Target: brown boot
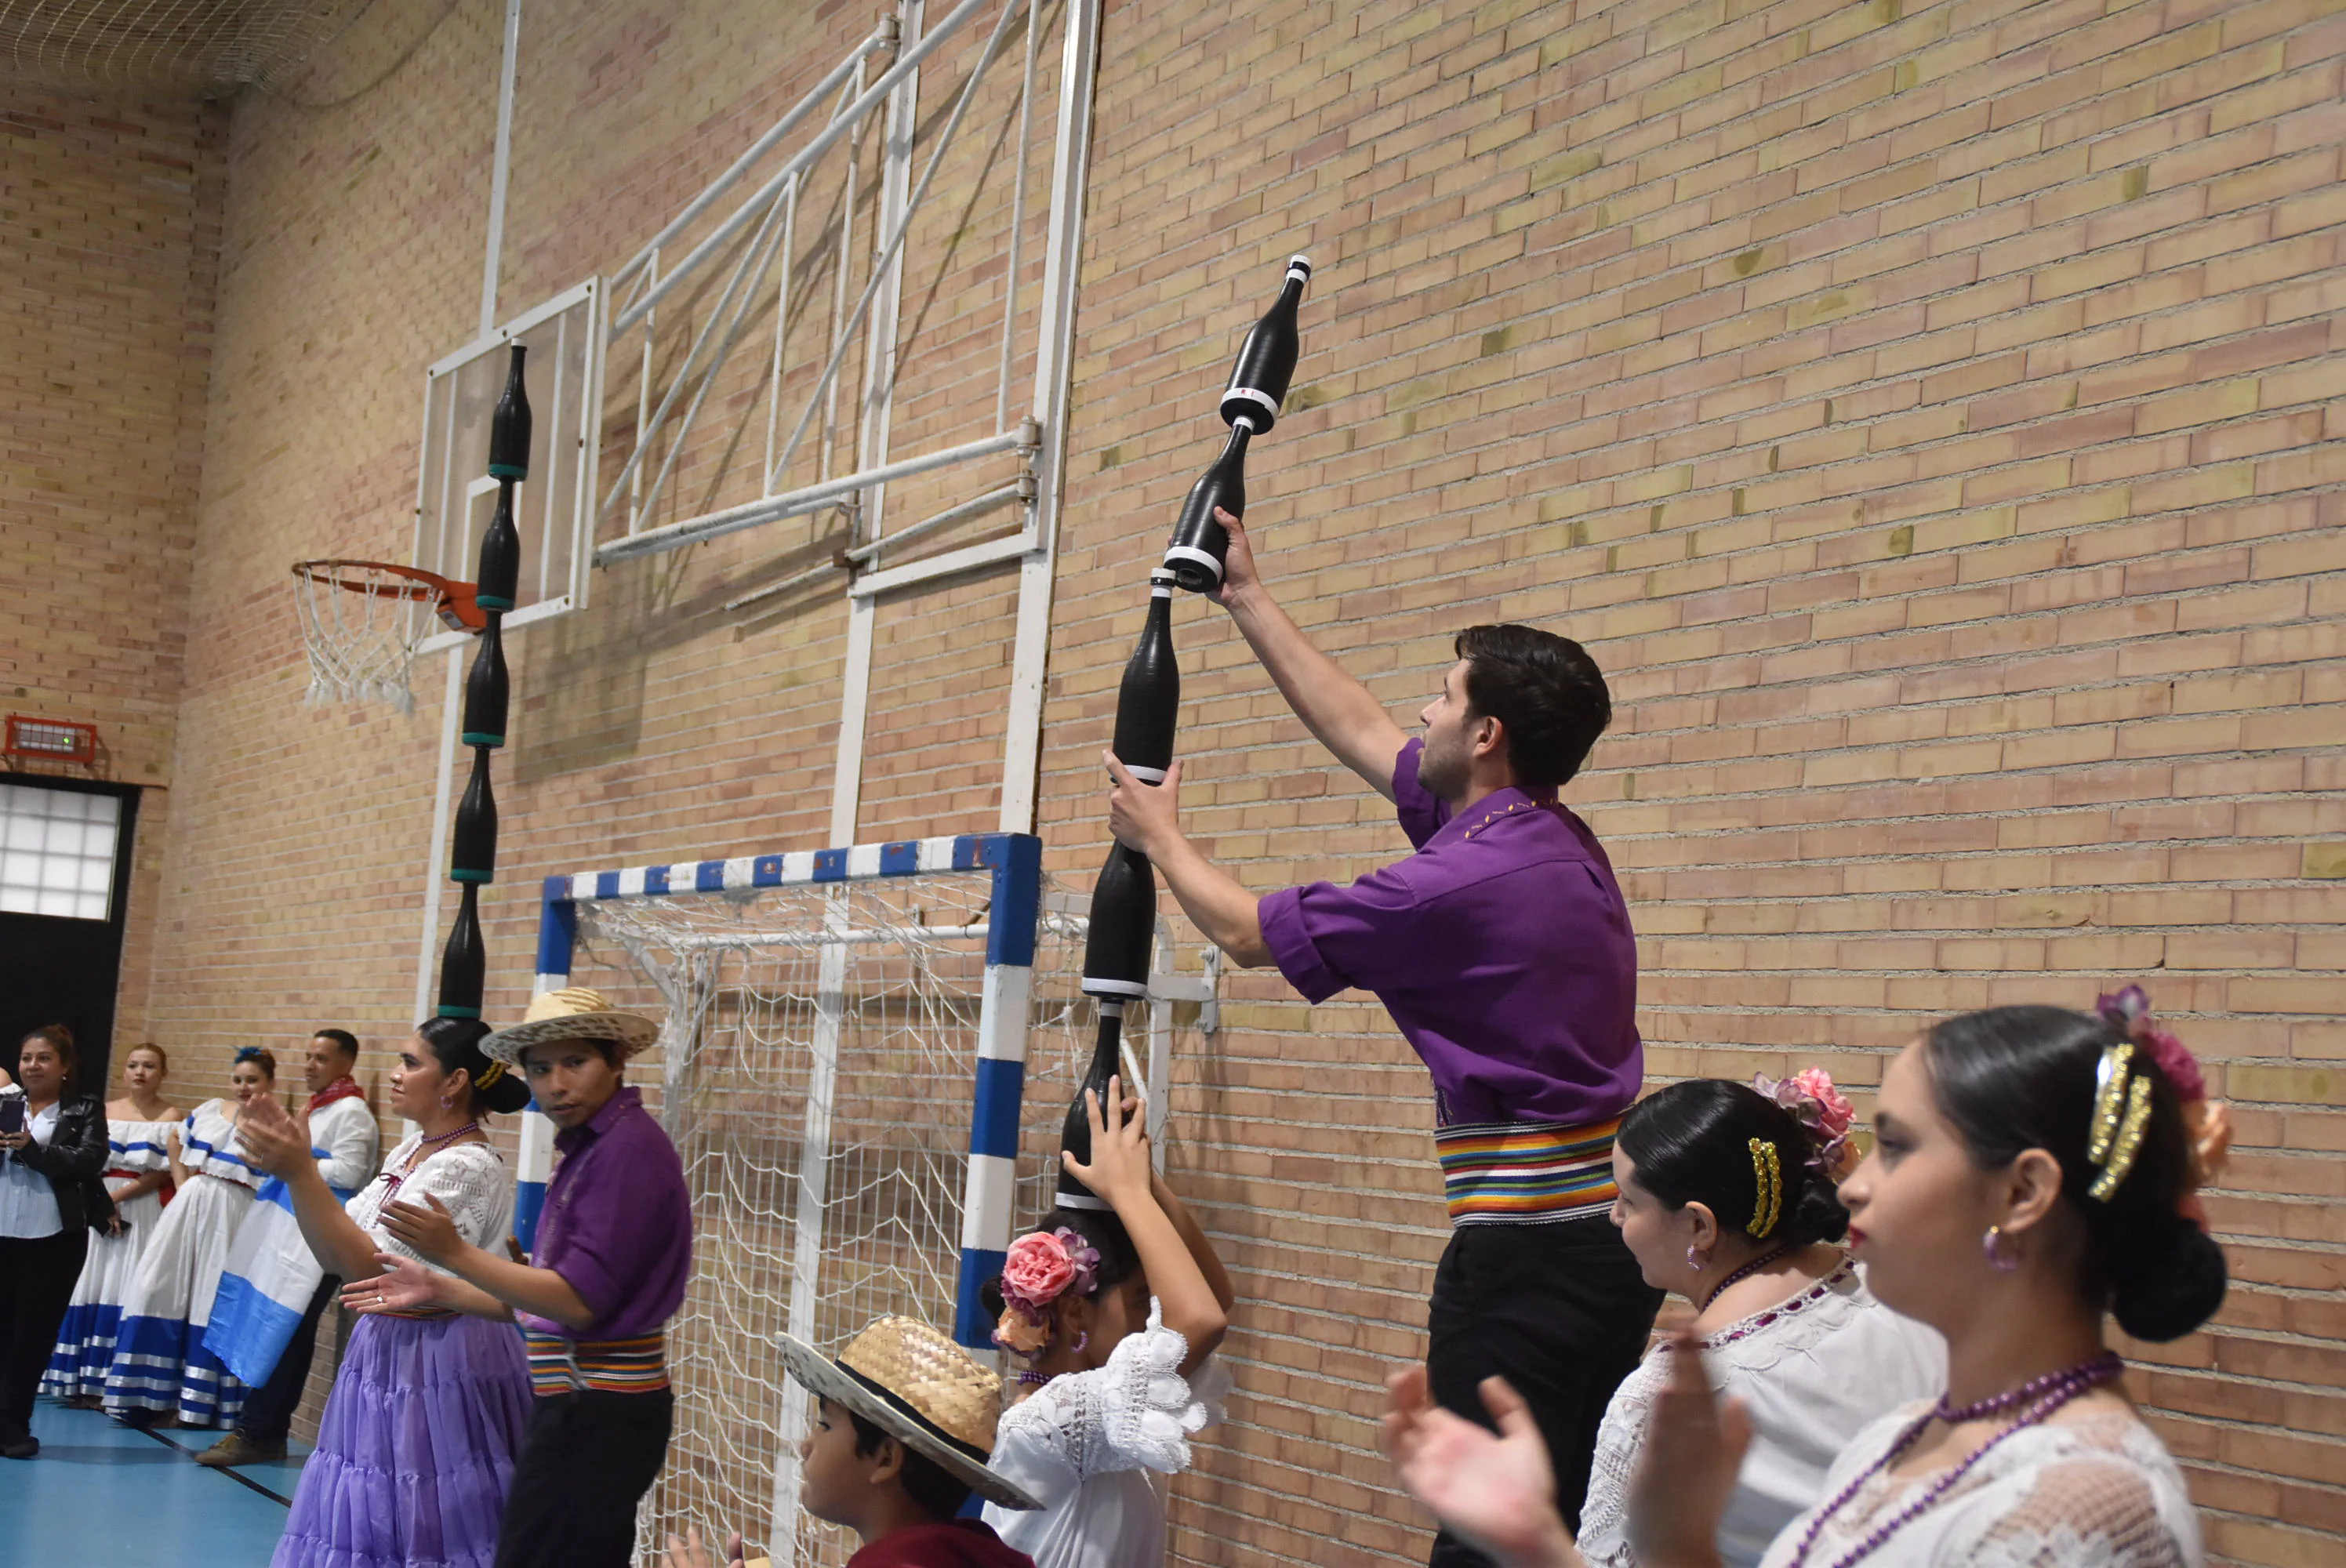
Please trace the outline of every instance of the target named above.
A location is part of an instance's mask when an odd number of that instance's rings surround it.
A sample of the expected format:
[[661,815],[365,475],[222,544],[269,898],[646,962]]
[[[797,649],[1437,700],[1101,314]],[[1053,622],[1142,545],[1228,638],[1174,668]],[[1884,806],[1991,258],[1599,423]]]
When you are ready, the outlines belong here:
[[216,1468],[229,1468],[284,1460],[287,1452],[285,1441],[280,1438],[272,1443],[254,1440],[240,1431],[232,1431],[197,1457],[197,1463]]

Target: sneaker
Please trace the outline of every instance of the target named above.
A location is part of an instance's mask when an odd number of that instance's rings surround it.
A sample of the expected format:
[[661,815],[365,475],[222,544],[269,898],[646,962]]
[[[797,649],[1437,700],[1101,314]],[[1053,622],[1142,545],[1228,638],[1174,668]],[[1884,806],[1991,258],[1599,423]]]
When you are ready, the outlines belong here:
[[217,1469],[281,1461],[287,1456],[286,1443],[283,1439],[269,1441],[255,1440],[240,1431],[232,1431],[196,1457],[198,1463]]
[[40,1449],[39,1441],[28,1433],[21,1433],[0,1441],[0,1458],[14,1460],[26,1460],[36,1456]]

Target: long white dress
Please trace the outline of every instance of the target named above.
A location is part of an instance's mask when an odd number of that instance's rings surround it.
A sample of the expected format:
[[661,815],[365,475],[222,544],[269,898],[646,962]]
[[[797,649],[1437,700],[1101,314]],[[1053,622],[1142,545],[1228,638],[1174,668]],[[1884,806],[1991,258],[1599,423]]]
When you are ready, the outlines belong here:
[[[1864,1558],[1865,1568],[2200,1568],[2204,1559],[2198,1523],[2180,1471],[2150,1430],[2129,1414],[2096,1414],[2076,1421],[2025,1428],[2002,1441],[1947,1492],[1898,1529]],[[1806,1562],[1829,1568],[1927,1492],[1938,1474],[1902,1480],[1878,1474],[1821,1527]],[[1930,1405],[1925,1400],[1885,1416],[1863,1431],[1833,1464],[1824,1496],[1834,1497],[1891,1449]],[[1810,1512],[1792,1522],[1762,1559],[1766,1568],[1790,1568],[1815,1515]]]
[[[1706,1369],[1721,1396],[1742,1400],[1752,1420],[1753,1436],[1719,1529],[1717,1544],[1726,1568],[1754,1568],[1785,1524],[1826,1496],[1826,1475],[1837,1454],[1874,1420],[1912,1400],[1935,1397],[1945,1385],[1945,1348],[1937,1332],[1885,1308],[1865,1289],[1858,1268],[1847,1261],[1793,1297],[1713,1332],[1702,1341]],[[1614,1393],[1600,1427],[1578,1543],[1585,1560],[1596,1568],[1634,1568],[1637,1560],[1627,1539],[1628,1495],[1654,1404],[1668,1383],[1670,1350],[1658,1345]]]
[[1188,1352],[1185,1336],[1163,1326],[1158,1304],[1153,1298],[1147,1328],[1117,1344],[1102,1368],[1055,1378],[1001,1417],[990,1466],[1045,1505],[1038,1511],[1015,1511],[988,1503],[984,1519],[1009,1546],[1032,1557],[1036,1568],[1158,1568],[1165,1555],[1165,1503],[1155,1476],[1178,1474],[1190,1462],[1189,1437],[1219,1419],[1229,1380],[1210,1356],[1185,1380],[1178,1369]]
[[231,1424],[244,1403],[245,1389],[202,1345],[235,1225],[264,1178],[235,1153],[229,1102],[215,1099],[192,1111],[180,1128],[181,1165],[193,1174],[158,1223],[125,1297],[115,1353],[106,1383],[104,1403],[110,1412],[175,1410],[183,1426]]
[[166,1210],[162,1194],[154,1190],[125,1202],[119,1195],[143,1174],[168,1169],[170,1135],[182,1125],[178,1119],[152,1122],[108,1119],[109,1155],[105,1178],[126,1229],[118,1237],[93,1231],[85,1263],[62,1322],[40,1392],[60,1399],[101,1396],[116,1347],[122,1306],[138,1267]]

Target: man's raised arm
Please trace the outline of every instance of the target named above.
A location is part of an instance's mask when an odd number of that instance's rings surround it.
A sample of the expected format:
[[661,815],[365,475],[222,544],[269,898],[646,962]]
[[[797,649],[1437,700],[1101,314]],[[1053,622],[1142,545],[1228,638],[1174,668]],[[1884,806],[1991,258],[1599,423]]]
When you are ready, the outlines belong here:
[[1270,597],[1252,558],[1250,544],[1240,520],[1218,507],[1215,515],[1229,535],[1223,581],[1212,597],[1224,606],[1291,708],[1321,742],[1342,762],[1390,801],[1393,797],[1392,777],[1395,760],[1406,739],[1405,733],[1367,687],[1314,647],[1290,617]]

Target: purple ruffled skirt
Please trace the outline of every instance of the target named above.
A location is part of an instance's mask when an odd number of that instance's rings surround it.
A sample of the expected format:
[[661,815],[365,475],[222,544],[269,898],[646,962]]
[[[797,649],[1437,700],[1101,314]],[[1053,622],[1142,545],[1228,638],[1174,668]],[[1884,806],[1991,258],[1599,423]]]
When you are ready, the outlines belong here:
[[306,1462],[272,1568],[491,1568],[501,1517],[533,1400],[523,1339],[514,1324],[471,1317],[413,1319],[367,1315],[353,1329],[326,1406],[315,1451]]

